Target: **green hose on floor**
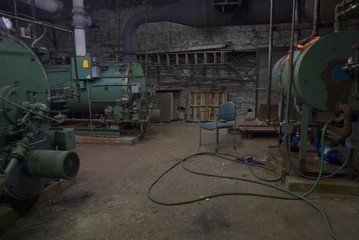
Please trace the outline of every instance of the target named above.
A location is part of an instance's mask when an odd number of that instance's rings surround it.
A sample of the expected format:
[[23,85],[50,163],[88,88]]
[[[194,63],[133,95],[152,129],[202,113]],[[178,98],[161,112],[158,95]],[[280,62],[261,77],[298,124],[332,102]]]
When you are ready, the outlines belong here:
[[[229,176],[224,176],[205,173],[193,170],[189,168],[185,165],[185,162],[199,156],[211,156],[240,163],[237,159],[238,157],[230,154],[222,153],[216,153],[206,152],[193,154],[177,162],[157,178],[149,187],[147,193],[148,198],[155,203],[167,206],[174,206],[188,204],[206,200],[208,199],[225,196],[249,196],[285,200],[302,200],[319,212],[326,224],[328,231],[333,239],[337,240],[339,239],[335,234],[328,218],[324,211],[315,203],[308,199],[308,196],[315,191],[319,184],[323,173],[324,159],[324,148],[322,148],[320,170],[317,178],[312,188],[308,192],[303,195],[296,194],[268,183],[266,182],[271,182],[280,181],[280,174],[274,170],[265,166],[250,163],[246,160],[245,162],[253,176],[264,182],[261,182],[244,178]],[[231,192],[209,195],[194,199],[176,202],[166,202],[155,199],[152,195],[151,191],[160,180],[179,165],[184,169],[189,172],[200,176],[234,180],[252,183],[270,188],[289,195],[288,197],[273,195],[245,192]],[[257,175],[252,171],[251,167],[259,167],[277,174],[279,177],[274,179],[265,179]],[[321,139],[322,146],[324,146],[325,133],[328,126],[327,123],[323,128]]]

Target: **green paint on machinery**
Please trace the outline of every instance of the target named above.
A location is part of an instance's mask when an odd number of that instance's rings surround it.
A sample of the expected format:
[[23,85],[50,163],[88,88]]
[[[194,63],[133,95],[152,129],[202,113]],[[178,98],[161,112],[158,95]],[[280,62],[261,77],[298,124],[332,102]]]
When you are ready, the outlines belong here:
[[[55,117],[67,119],[71,121],[82,117],[91,113],[109,127],[124,123],[128,123],[138,126],[142,129],[149,123],[151,113],[155,106],[154,101],[154,93],[146,90],[146,84],[142,66],[138,63],[125,63],[113,62],[101,64],[92,61],[88,54],[84,57],[76,57],[76,64],[72,61],[72,66],[59,65],[46,67],[47,74],[51,85],[51,110]],[[76,74],[76,66],[78,70]],[[68,118],[72,115],[72,119]]]
[[[324,37],[315,42],[302,51],[295,51],[294,58],[294,76],[292,88],[292,94],[308,106],[318,110],[335,113],[337,110],[337,104],[349,104],[354,112],[359,110],[358,87],[358,73],[357,69],[351,69],[351,61],[358,61],[359,32],[337,32]],[[273,69],[273,87],[277,89],[281,93],[285,95],[289,81],[289,66],[287,59],[287,55],[277,62]]]
[[[49,83],[45,70],[36,55],[24,44],[6,31],[0,29],[0,197],[10,197],[20,199],[27,199],[35,197],[48,185],[52,178],[59,178],[70,179],[75,177],[79,169],[79,159],[76,153],[71,151],[74,144],[74,139],[67,137],[61,137],[61,132],[50,131],[48,127],[48,109],[47,104],[49,96]],[[57,150],[57,140],[64,146],[71,146],[65,151]],[[56,135],[60,136],[56,141]]]

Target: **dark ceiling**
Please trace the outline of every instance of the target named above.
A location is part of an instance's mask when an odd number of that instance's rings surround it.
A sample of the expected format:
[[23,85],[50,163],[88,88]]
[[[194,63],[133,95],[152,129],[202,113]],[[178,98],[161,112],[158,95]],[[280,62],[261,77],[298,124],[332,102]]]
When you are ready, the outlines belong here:
[[[129,8],[137,6],[146,4],[146,1],[150,5],[157,5],[173,3],[179,0],[106,0],[101,1],[97,0],[84,0],[86,10],[103,9],[113,9],[114,7]],[[13,11],[15,2],[17,3],[18,10],[22,10],[29,7],[25,4],[19,0],[0,0],[0,10]],[[72,8],[72,0],[61,0],[67,10]]]
[[[89,12],[93,10],[110,9],[108,10],[135,8],[133,7],[144,6],[146,3],[150,6],[157,5],[155,6],[173,3],[180,0],[101,0],[84,0],[85,10]],[[58,12],[54,13],[49,13],[38,9],[36,13],[36,18],[40,20],[52,22],[60,19],[67,20],[71,20],[72,0],[59,0],[64,4],[64,8]],[[31,16],[31,9],[28,4],[24,3],[19,0],[0,0],[0,11],[7,11],[13,13],[17,12],[24,15]],[[14,10],[16,5],[16,11]]]

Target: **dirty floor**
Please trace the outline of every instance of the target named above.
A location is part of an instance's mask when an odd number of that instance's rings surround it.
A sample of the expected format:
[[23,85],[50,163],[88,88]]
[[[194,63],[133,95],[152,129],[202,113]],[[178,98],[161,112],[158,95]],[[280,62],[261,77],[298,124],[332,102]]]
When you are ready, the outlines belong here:
[[[193,153],[214,150],[214,132],[205,132],[202,148],[198,148],[198,125],[180,122],[154,126],[148,135],[136,145],[78,145],[76,150],[81,158],[81,169],[74,185],[48,202],[34,209],[27,215],[19,220],[0,235],[1,240],[17,240],[108,239],[173,239],[207,239],[269,239],[283,240],[322,239],[331,239],[323,219],[317,211],[302,201],[269,199],[250,196],[228,196],[210,199],[186,205],[174,206],[164,206],[153,203],[146,196],[147,189],[154,180],[177,161]],[[206,195],[227,192],[247,192],[286,196],[272,189],[246,182],[228,180],[194,175],[178,168],[166,176],[154,189],[153,196],[160,201],[173,202],[205,197]],[[311,195],[311,199],[325,211],[329,218],[335,232],[340,239],[359,239],[359,197],[352,195],[316,194]],[[259,162],[268,162],[267,146],[276,144],[276,138],[238,139],[238,148],[233,151],[232,136],[223,131],[221,135],[220,151],[241,156],[251,156]],[[208,173],[233,176],[254,180],[246,165],[215,158],[202,156],[186,163],[191,169]],[[262,170],[253,170],[258,174],[267,178],[276,177]],[[281,183],[274,183],[275,186],[284,187]]]

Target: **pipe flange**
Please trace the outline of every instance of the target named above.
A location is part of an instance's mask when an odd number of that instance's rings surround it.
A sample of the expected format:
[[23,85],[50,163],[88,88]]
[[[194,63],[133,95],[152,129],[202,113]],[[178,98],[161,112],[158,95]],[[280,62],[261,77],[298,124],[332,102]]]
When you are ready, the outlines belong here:
[[86,15],[86,13],[84,9],[79,7],[76,7],[72,9],[72,14],[75,15]]
[[73,26],[78,27],[82,27],[91,26],[92,24],[92,20],[89,16],[83,15],[73,15]]

